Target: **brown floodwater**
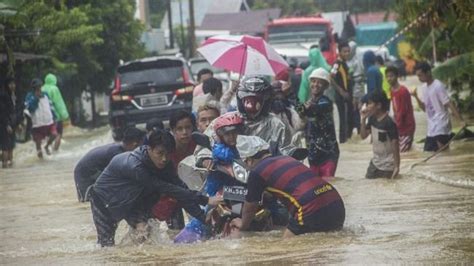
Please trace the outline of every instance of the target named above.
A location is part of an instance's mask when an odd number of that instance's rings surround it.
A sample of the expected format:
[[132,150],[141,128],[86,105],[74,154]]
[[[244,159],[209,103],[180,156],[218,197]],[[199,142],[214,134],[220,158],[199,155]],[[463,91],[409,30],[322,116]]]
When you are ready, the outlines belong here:
[[[281,239],[282,232],[277,230],[269,232],[248,234],[239,239],[222,239],[187,245],[172,244],[172,238],[177,232],[167,230],[164,224],[154,223],[152,239],[143,245],[133,245],[127,234],[128,229],[124,221],[120,224],[116,238],[118,245],[112,248],[101,248],[96,245],[96,234],[88,204],[77,203],[72,172],[75,164],[80,157],[91,148],[112,141],[107,127],[89,131],[68,127],[61,151],[40,162],[35,156],[33,143],[19,144],[15,154],[16,162],[14,169],[0,169],[0,264],[101,264],[105,263],[134,264],[139,263],[162,264],[330,264],[356,264],[443,263],[470,264],[474,262],[474,141],[456,141],[448,151],[410,170],[410,165],[430,155],[421,151],[423,144],[416,144],[414,150],[402,156],[401,178],[393,180],[368,180],[363,178],[372,154],[370,144],[355,137],[348,143],[341,145],[341,153],[336,178],[332,181],[344,198],[347,216],[343,230],[338,232],[308,234],[285,240]],[[425,115],[417,111],[417,141],[425,135]]]

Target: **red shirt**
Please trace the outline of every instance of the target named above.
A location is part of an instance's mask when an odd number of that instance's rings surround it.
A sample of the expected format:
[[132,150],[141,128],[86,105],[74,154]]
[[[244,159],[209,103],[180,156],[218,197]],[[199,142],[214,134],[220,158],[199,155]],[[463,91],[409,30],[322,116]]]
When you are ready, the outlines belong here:
[[170,154],[170,159],[174,164],[176,170],[178,167],[179,162],[181,161],[188,156],[193,154],[196,147],[196,144],[192,139],[188,144],[185,150],[181,151],[175,150]]
[[391,91],[392,99],[391,98],[394,112],[395,120],[400,136],[413,136],[415,129],[415,122],[413,108],[411,100],[411,96],[407,88],[401,85],[397,91]]

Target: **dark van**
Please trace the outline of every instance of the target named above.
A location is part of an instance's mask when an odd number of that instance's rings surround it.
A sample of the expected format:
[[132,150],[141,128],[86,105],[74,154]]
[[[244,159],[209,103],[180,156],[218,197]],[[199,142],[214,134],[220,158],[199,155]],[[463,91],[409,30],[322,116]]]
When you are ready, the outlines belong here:
[[123,129],[128,126],[133,126],[138,124],[145,123],[151,118],[158,118],[162,120],[168,120],[171,114],[179,110],[184,110],[191,111],[194,82],[187,65],[185,59],[177,57],[153,57],[127,62],[118,67],[113,89],[110,96],[109,120],[114,139],[118,140],[122,137]]

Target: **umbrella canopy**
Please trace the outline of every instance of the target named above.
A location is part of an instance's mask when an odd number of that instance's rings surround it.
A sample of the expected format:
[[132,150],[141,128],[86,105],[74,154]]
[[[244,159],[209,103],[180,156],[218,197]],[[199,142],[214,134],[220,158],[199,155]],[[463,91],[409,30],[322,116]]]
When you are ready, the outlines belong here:
[[287,62],[267,43],[263,39],[259,37],[244,35],[223,35],[209,38],[204,43],[197,51],[213,66],[236,72],[242,75],[258,74],[274,76],[280,72],[288,68]]

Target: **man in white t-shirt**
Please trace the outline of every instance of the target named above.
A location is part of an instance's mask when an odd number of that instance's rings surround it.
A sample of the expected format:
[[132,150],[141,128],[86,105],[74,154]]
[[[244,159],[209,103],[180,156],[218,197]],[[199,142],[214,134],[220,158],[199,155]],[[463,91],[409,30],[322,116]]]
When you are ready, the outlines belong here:
[[424,148],[424,151],[437,151],[448,143],[451,137],[451,124],[448,109],[450,109],[453,115],[461,122],[462,126],[465,126],[465,123],[457,109],[449,97],[446,86],[440,81],[432,78],[431,67],[427,62],[420,62],[415,68],[416,74],[421,82],[427,83],[423,85],[423,96],[421,100],[418,96],[416,88],[412,93],[421,109],[427,114],[427,135]]

